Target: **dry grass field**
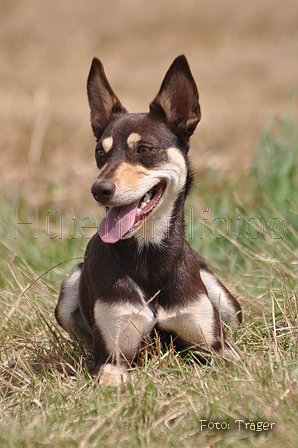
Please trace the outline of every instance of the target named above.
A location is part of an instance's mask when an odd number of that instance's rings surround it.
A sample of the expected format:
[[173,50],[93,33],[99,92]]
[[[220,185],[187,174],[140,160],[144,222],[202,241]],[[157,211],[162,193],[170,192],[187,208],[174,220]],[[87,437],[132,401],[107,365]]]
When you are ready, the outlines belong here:
[[[0,446],[4,448],[75,447],[179,448],[198,447],[297,447],[298,345],[298,227],[297,223],[298,103],[295,93],[298,81],[298,0],[221,0],[167,0],[146,2],[142,0],[0,0],[0,422]],[[239,299],[243,309],[244,323],[239,330],[227,329],[229,338],[242,355],[236,363],[216,356],[202,366],[194,353],[178,354],[170,347],[146,347],[137,365],[132,366],[127,385],[117,388],[102,388],[92,376],[93,359],[89,349],[71,340],[55,323],[54,310],[61,282],[83,256],[88,238],[94,233],[99,214],[91,199],[90,187],[95,174],[93,137],[89,121],[86,81],[93,56],[101,59],[114,90],[130,112],[146,111],[173,59],[182,52],[187,56],[200,93],[202,119],[192,139],[191,157],[196,170],[196,182],[186,206],[187,234],[189,241],[207,260],[211,268]]]

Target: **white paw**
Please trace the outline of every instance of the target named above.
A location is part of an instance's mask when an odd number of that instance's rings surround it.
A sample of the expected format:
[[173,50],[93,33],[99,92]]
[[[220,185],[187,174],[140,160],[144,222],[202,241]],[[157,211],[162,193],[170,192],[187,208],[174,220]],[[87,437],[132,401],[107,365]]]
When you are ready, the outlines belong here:
[[118,386],[127,382],[128,379],[128,375],[126,370],[124,367],[110,364],[107,364],[102,367],[100,375],[99,384],[105,386]]

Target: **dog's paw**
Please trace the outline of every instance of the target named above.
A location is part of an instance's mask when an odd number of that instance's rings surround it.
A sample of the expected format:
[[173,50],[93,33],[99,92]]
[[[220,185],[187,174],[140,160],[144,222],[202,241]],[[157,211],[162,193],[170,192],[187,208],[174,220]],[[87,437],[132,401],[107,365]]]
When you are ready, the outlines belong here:
[[118,386],[127,382],[128,378],[127,370],[124,367],[111,364],[107,364],[102,367],[100,374],[99,380],[99,384],[107,387],[110,386]]

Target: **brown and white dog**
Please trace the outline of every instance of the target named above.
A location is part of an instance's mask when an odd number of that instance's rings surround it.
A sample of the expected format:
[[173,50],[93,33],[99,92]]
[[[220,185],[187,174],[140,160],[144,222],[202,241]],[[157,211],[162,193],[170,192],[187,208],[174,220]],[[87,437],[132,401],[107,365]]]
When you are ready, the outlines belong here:
[[92,342],[95,361],[95,373],[101,375],[100,382],[104,384],[116,384],[127,378],[127,367],[138,351],[144,340],[150,336],[155,328],[162,336],[172,335],[179,347],[192,347],[205,353],[219,351],[225,338],[220,321],[230,324],[234,320],[241,323],[241,309],[237,301],[210,270],[202,257],[189,246],[185,239],[184,205],[193,180],[188,158],[189,140],[201,118],[197,88],[185,56],[176,58],[166,74],[158,94],[151,104],[149,113],[128,113],[113,91],[107,79],[101,62],[97,59],[93,60],[87,83],[88,97],[91,110],[91,125],[97,141],[95,153],[98,175],[90,190],[97,204],[106,208],[106,216],[101,222],[98,230],[87,246],[84,263],[78,265],[74,272],[63,281],[55,313],[57,321],[72,337],[85,342]]

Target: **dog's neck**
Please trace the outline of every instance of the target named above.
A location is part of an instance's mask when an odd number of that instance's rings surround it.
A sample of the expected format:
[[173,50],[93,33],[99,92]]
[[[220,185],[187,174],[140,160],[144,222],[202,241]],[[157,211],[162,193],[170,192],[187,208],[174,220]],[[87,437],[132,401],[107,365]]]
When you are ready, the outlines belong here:
[[123,266],[127,267],[130,274],[138,277],[156,275],[160,277],[161,280],[167,278],[182,260],[184,256],[184,250],[186,242],[185,237],[184,200],[182,195],[176,201],[168,231],[164,238],[160,241],[156,242],[149,239],[145,243],[139,238],[134,237],[127,239],[122,239],[113,245],[105,244],[105,248],[109,251],[115,262]]

